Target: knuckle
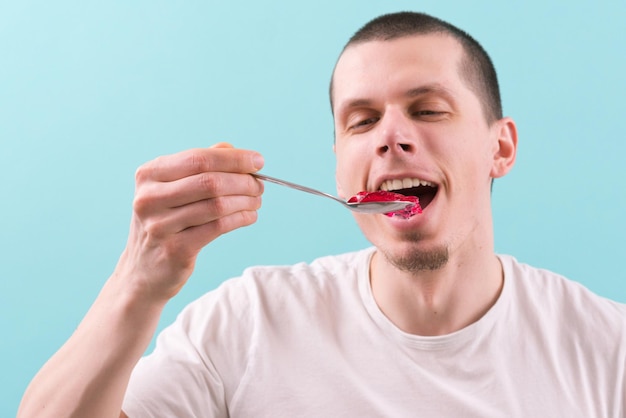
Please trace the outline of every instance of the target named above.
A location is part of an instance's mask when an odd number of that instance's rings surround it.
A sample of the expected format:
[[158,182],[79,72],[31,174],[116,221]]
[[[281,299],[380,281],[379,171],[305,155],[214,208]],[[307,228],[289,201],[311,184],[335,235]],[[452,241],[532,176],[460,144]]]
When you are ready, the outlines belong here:
[[186,157],[184,163],[191,168],[194,172],[209,171],[211,170],[211,165],[209,159],[205,156],[197,152],[190,152]]
[[256,221],[258,217],[258,213],[255,211],[242,211],[237,213],[238,216],[236,228],[248,226],[256,222]]
[[212,195],[218,191],[221,187],[222,183],[220,176],[210,173],[204,173],[198,176],[199,186],[202,190],[211,194]]
[[250,189],[253,196],[260,196],[264,191],[264,186],[263,181],[262,181],[251,176],[247,176],[249,177],[248,182],[249,191]]
[[262,206],[262,198],[261,196],[257,196],[255,200],[255,205],[256,203],[255,210],[256,210],[260,209]]
[[226,233],[230,230],[228,229],[226,220],[223,218],[219,218],[213,221],[213,226],[215,231],[218,236]]
[[209,213],[212,213],[218,215],[223,215],[227,213],[228,209],[227,199],[223,197],[216,197],[211,199],[207,200],[208,209]]
[[135,180],[136,184],[139,184],[147,180],[150,176],[151,170],[152,172],[150,163],[146,163],[137,168],[135,172]]
[[145,194],[141,193],[137,193],[133,201],[133,211],[141,216],[147,213],[152,204],[152,199]]
[[225,234],[242,227],[248,226],[256,222],[258,215],[256,211],[239,211],[228,216],[216,220],[214,224],[217,236]]
[[159,170],[166,166],[167,156],[160,156],[141,165],[136,169],[135,176],[136,181],[140,182],[149,180],[154,177]]
[[160,220],[156,219],[149,219],[144,222],[144,228],[146,233],[148,237],[156,240],[160,240],[164,235],[164,222]]
[[244,211],[246,212],[242,212],[242,216],[244,225],[250,225],[256,222],[258,218],[258,212],[256,211]]

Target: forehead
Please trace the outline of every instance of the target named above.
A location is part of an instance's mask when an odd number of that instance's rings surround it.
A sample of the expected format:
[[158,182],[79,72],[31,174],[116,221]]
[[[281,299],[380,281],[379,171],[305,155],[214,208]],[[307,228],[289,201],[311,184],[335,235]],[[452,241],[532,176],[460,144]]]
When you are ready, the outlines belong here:
[[458,41],[446,34],[429,34],[404,37],[388,41],[370,41],[349,46],[338,60],[333,77],[332,101],[335,108],[339,108],[344,101],[362,98],[372,98],[382,94],[401,94],[409,88],[417,88],[421,85],[439,85],[450,91],[467,89],[461,79],[459,71],[464,52]]

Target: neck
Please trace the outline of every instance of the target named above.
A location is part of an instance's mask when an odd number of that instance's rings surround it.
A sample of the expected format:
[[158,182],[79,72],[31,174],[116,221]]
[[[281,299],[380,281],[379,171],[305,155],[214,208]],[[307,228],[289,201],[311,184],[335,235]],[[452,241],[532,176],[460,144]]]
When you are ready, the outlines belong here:
[[377,251],[373,256],[370,268],[371,285],[374,297],[380,309],[394,324],[407,333],[426,336],[445,335],[461,329],[480,319],[495,303],[501,291],[503,283],[503,274],[501,265],[495,254],[491,251],[466,257],[452,256],[444,266],[435,270],[425,270],[413,272],[402,271],[389,262],[381,252]]

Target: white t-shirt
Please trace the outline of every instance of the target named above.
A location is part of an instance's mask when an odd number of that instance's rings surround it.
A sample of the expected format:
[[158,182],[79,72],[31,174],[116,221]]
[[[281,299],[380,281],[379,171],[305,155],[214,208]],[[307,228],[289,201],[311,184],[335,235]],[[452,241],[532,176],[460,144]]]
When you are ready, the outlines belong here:
[[506,275],[502,292],[496,303],[480,320],[450,335],[428,337],[407,334],[391,323],[377,307],[369,285],[369,262],[373,248],[358,252],[321,258],[312,263],[278,267],[257,267],[246,270],[242,277],[228,281],[188,306],[173,325],[159,335],[155,352],[141,360],[132,375],[123,408],[130,418],[155,417],[301,417],[626,417],[626,306],[594,295],[580,285],[555,274],[519,263],[511,256],[499,256]]

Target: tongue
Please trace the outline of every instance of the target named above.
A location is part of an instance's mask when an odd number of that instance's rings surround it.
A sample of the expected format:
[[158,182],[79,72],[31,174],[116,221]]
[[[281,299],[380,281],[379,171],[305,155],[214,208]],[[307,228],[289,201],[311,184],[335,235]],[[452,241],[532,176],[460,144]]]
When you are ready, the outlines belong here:
[[390,217],[398,216],[404,219],[408,219],[418,213],[422,213],[422,209],[416,196],[405,195],[386,191],[382,191],[370,192],[362,191],[349,199],[347,203],[368,202],[404,201],[413,203],[403,209],[384,214]]

